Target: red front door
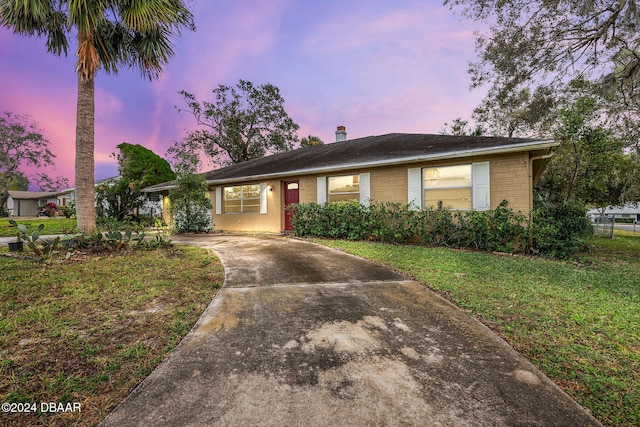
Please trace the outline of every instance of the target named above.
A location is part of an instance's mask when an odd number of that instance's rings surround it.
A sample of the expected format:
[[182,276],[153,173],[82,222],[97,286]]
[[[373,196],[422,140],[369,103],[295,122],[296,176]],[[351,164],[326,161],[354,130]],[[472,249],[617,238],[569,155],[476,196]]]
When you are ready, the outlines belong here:
[[292,230],[291,220],[293,215],[293,213],[286,208],[291,204],[297,204],[299,201],[299,181],[286,181],[282,184],[284,185],[285,211],[285,230]]

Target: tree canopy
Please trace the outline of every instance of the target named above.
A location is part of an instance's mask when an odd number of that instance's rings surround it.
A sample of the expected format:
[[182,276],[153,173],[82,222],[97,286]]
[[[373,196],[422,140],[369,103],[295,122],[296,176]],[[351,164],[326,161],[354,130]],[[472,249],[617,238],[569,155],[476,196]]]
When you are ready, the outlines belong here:
[[99,210],[105,216],[121,220],[133,214],[134,210],[143,206],[145,202],[145,195],[141,190],[146,187],[163,182],[170,181],[176,178],[176,174],[172,171],[168,162],[148,149],[137,144],[133,145],[125,142],[117,146],[119,152],[111,155],[118,160],[120,177],[97,187],[97,198]]
[[459,117],[454,119],[453,119],[452,123],[445,122],[443,128],[440,133],[444,135],[463,136],[481,136],[485,135],[486,131],[482,126],[483,125],[477,124],[473,129],[468,121]]
[[150,150],[138,144],[131,144],[124,142],[116,146],[120,153],[112,155],[118,160],[119,168],[119,172],[122,178],[135,183],[136,188],[142,188],[168,181],[174,180],[176,175],[167,161]]
[[52,165],[55,156],[49,149],[49,141],[45,139],[37,125],[28,115],[17,115],[7,112],[0,116],[0,208],[7,202],[9,186],[14,182],[19,183],[24,176],[19,168],[29,166],[39,168]]
[[37,184],[41,191],[54,192],[60,191],[64,189],[69,187],[69,180],[65,177],[58,176],[52,177],[45,173],[38,173],[36,176]]
[[66,55],[70,46],[69,38],[77,39],[76,57],[76,72],[78,76],[78,97],[76,117],[76,147],[75,180],[78,229],[88,232],[95,230],[94,181],[94,135],[95,115],[94,78],[98,70],[116,74],[121,67],[138,69],[142,75],[150,79],[159,77],[163,67],[173,55],[171,37],[185,29],[194,29],[193,16],[181,0],[138,0],[134,2],[113,0],[67,1],[13,0],[3,0],[0,4],[0,25],[22,36],[45,38],[48,51],[56,55]]
[[324,145],[324,143],[319,136],[309,135],[307,137],[303,137],[300,142],[301,147],[310,147],[315,146]]
[[166,154],[174,159],[197,161],[198,156],[193,153],[203,152],[213,164],[219,166],[238,163],[275,153],[291,150],[298,139],[296,132],[299,127],[289,116],[284,108],[284,101],[278,88],[270,83],[256,86],[252,82],[241,80],[234,86],[219,85],[213,92],[214,101],[198,101],[194,95],[185,91],[180,92],[186,104],[186,110],[193,115],[199,128],[189,132],[183,140],[175,143]]
[[599,107],[593,98],[580,98],[569,108],[561,108],[555,131],[556,139],[561,142],[546,168],[537,186],[539,194],[563,202],[576,200],[587,205],[602,208],[609,206],[620,206],[628,202],[637,202],[637,191],[640,181],[637,158],[630,154],[624,152],[624,142],[614,137],[613,133],[599,118]]
[[12,190],[27,191],[29,186],[29,180],[22,172],[18,172],[13,179],[10,180],[8,186],[8,190]]
[[536,96],[537,87],[543,87],[544,93],[537,94],[560,93],[566,96],[576,93],[566,104],[585,94],[605,97],[607,114],[629,133],[640,135],[640,39],[640,13],[635,0],[587,0],[444,0],[445,5],[461,9],[465,17],[488,24],[488,30],[476,32],[476,44],[480,59],[471,66],[472,87],[489,85],[489,93],[484,106],[485,113],[509,111],[504,106],[513,105],[519,108],[511,109],[521,118],[511,117],[512,133],[518,133],[518,124],[537,115],[542,117],[546,108],[550,107],[545,100],[546,96]]

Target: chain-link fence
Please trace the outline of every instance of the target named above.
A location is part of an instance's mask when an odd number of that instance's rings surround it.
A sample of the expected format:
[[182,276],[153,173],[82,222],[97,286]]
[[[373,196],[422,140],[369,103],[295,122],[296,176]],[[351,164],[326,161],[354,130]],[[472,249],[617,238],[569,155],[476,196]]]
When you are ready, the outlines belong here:
[[602,237],[613,238],[613,234],[615,221],[613,217],[599,216],[594,218],[593,224],[594,230],[594,235]]

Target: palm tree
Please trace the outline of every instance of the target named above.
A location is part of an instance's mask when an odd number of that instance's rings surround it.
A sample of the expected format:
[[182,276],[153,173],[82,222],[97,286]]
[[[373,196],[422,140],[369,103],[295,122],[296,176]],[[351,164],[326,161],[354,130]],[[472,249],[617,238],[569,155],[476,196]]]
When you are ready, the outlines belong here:
[[181,0],[138,0],[134,1],[112,0],[1,0],[0,5],[0,24],[19,35],[45,37],[48,51],[57,55],[68,54],[69,38],[77,37],[77,51],[78,98],[77,102],[75,182],[78,229],[87,232],[95,230],[94,149],[94,78],[99,69],[116,74],[120,67],[137,68],[143,76],[152,79],[160,76],[163,66],[174,53],[170,40],[173,34],[178,34],[185,28],[194,30],[193,16]]

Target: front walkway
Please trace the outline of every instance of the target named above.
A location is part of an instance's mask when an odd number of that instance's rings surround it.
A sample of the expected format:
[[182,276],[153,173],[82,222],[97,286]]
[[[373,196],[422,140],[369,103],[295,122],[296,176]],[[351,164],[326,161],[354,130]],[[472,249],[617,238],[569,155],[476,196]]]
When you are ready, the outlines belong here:
[[276,236],[206,236],[176,237],[174,241],[211,248],[222,260],[226,274],[225,284],[195,326],[167,360],[100,424],[104,426],[344,426],[379,426],[402,425],[429,426],[592,426],[600,425],[561,390],[487,328],[425,288],[386,269],[353,256],[306,242]]

